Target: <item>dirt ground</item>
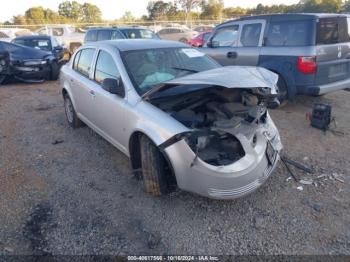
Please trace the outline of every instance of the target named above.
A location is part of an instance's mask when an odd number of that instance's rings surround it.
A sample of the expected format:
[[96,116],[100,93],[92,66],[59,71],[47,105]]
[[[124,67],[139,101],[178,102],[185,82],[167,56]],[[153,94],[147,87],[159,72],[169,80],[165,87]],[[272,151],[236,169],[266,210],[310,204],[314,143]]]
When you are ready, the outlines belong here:
[[[285,151],[291,158],[308,164],[316,170],[315,174],[309,175],[293,169],[298,177],[305,180],[304,184],[294,182],[281,164],[265,185],[249,196],[232,201],[217,201],[208,199],[179,190],[161,198],[150,197],[143,190],[142,183],[132,177],[128,159],[111,145],[86,127],[74,131],[66,122],[58,82],[47,82],[39,85],[13,84],[0,87],[0,254],[188,254],[204,254],[208,255],[233,254],[350,254],[350,138],[350,92],[342,91],[315,98],[301,97],[295,102],[282,109],[271,111],[271,115],[280,131]],[[332,104],[338,130],[347,133],[342,135],[329,132],[325,133],[310,127],[305,115],[315,101],[323,101]]]

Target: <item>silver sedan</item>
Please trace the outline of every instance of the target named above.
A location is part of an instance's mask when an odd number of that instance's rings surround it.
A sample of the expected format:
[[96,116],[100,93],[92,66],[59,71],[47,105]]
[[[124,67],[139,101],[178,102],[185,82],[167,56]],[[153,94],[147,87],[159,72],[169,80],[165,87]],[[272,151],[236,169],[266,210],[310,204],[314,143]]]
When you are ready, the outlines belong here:
[[158,196],[178,188],[212,198],[221,199],[231,199],[245,195],[253,191],[263,184],[273,171],[279,160],[279,152],[282,148],[278,131],[268,113],[267,106],[278,105],[276,84],[278,76],[264,68],[235,66],[223,67],[203,53],[184,44],[170,41],[144,40],[119,40],[99,42],[85,45],[77,50],[69,63],[62,68],[60,81],[67,119],[70,126],[76,128],[86,124],[129,157],[134,174],[143,180],[145,190],[153,195]]

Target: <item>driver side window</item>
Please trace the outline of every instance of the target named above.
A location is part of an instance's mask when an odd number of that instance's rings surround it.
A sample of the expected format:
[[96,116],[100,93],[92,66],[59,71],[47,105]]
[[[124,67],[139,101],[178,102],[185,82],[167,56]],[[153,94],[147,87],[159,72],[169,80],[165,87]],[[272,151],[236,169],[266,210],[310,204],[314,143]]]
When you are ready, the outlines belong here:
[[238,41],[238,37],[239,25],[231,25],[233,26],[229,26],[218,29],[213,37],[211,41],[215,47],[223,47],[236,46]]
[[94,80],[101,85],[105,78],[111,78],[116,79],[120,78],[120,74],[113,58],[110,54],[105,51],[101,50],[98,55],[98,56],[95,69]]

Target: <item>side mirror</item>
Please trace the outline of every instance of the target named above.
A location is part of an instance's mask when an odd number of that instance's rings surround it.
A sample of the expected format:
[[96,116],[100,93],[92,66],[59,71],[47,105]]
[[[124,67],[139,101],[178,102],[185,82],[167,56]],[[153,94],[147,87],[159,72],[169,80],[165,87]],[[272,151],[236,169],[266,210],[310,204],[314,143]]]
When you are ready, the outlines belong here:
[[104,79],[102,83],[102,88],[107,91],[111,93],[111,94],[115,94],[121,97],[125,97],[125,93],[124,86],[120,77],[118,79],[108,78]]
[[54,51],[59,52],[63,51],[64,47],[63,49],[63,46],[56,46],[55,48],[54,46]]

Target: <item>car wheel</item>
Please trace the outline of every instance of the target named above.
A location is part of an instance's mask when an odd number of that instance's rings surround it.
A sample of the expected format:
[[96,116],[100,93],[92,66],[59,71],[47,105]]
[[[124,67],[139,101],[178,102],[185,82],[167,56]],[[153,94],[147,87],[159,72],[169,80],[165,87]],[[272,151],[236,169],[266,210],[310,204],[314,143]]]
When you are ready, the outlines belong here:
[[187,43],[188,42],[186,38],[181,38],[179,41],[183,43]]
[[5,83],[6,81],[6,77],[8,76],[4,75],[0,75],[0,85]]
[[50,80],[57,80],[59,76],[60,68],[57,62],[55,60],[54,63],[53,61],[51,65]]
[[145,136],[141,136],[140,140],[142,175],[145,191],[150,194],[154,196],[160,196],[168,193],[168,187],[166,179],[166,166],[167,166],[165,158],[159,150],[149,138]]
[[83,124],[83,122],[78,118],[72,102],[69,96],[65,94],[64,99],[64,105],[66,117],[68,122],[70,126],[74,128],[78,128],[82,126]]
[[278,97],[278,98],[280,102],[280,107],[287,105],[288,101],[288,89],[285,81],[282,76],[278,76],[278,80],[277,84],[279,92]]

